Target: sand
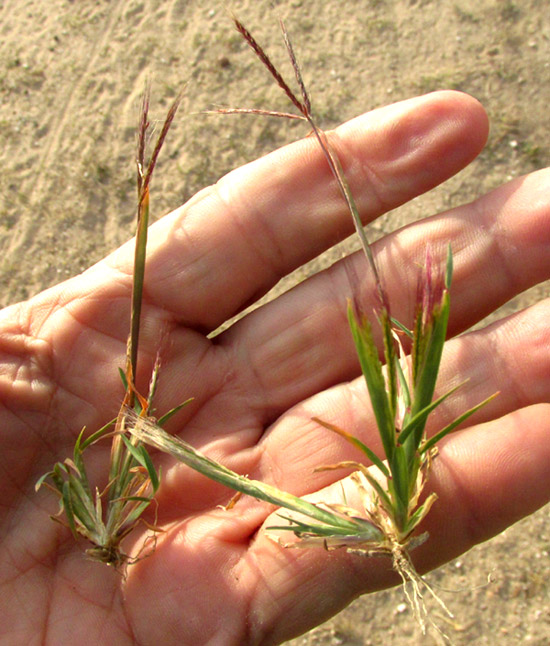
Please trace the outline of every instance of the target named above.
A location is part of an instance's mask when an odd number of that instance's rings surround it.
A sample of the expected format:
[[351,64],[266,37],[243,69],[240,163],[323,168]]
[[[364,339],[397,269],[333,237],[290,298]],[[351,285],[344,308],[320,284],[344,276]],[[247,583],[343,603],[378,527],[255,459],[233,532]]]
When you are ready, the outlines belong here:
[[[179,0],[0,0],[0,304],[6,305],[28,297],[88,267],[132,235],[135,199],[133,155],[139,98],[148,79],[152,82],[152,117],[160,119],[174,95],[185,85],[182,109],[163,153],[153,187],[152,212],[158,218],[233,168],[305,134],[301,127],[279,121],[203,115],[201,111],[219,105],[286,109],[285,100],[233,30],[222,3]],[[344,2],[317,0],[242,0],[230,4],[284,69],[288,68],[277,23],[279,15],[286,19],[321,123],[325,129],[374,107],[437,89],[460,89],[478,98],[489,112],[492,128],[487,147],[476,162],[445,185],[380,219],[373,229],[380,234],[426,215],[466,202],[516,176],[550,164],[550,18],[546,0],[455,0],[369,0]],[[548,507],[429,576],[430,582],[453,591],[444,597],[458,617],[448,628],[455,644],[550,644],[549,587],[550,571]],[[362,598],[329,622],[291,644],[394,645],[435,643],[422,637],[398,589]],[[548,285],[540,285],[506,305],[496,316],[521,308],[548,295]],[[322,265],[317,261],[277,287],[281,291]]]

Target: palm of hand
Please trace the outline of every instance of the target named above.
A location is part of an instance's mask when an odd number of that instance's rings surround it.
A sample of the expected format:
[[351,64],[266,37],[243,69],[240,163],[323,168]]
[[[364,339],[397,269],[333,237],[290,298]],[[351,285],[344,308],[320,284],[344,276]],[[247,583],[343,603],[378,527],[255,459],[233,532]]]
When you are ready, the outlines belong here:
[[[217,508],[229,501],[232,493],[167,458],[160,459],[164,475],[158,499],[158,524],[165,528],[153,555],[130,567],[126,578],[84,558],[66,529],[47,521],[45,509],[53,513],[51,497],[31,494],[34,482],[53,462],[70,455],[76,434],[84,426],[93,431],[115,415],[123,392],[116,369],[123,364],[128,326],[132,250],[128,245],[82,275],[2,314],[1,333],[2,551],[0,573],[9,603],[4,626],[13,643],[29,643],[40,633],[44,642],[131,644],[276,643],[320,622],[359,593],[395,583],[388,563],[318,550],[285,550],[268,539],[262,529],[272,508],[244,497],[231,512]],[[341,263],[253,313],[212,340],[205,336],[288,273],[350,232],[351,224],[314,142],[306,140],[232,174],[153,227],[147,272],[138,384],[146,384],[158,348],[163,362],[156,407],[160,414],[192,395],[195,400],[170,422],[169,430],[233,469],[301,496],[329,486],[343,476],[338,472],[311,473],[315,467],[357,457],[351,448],[310,421],[314,414],[350,430],[375,450],[379,448],[362,381],[355,381],[357,366],[344,315],[350,275],[362,275],[360,257]],[[508,357],[513,346],[501,327],[451,341],[443,363],[441,392],[454,380],[456,371],[471,381],[435,421],[441,424],[498,389],[504,394],[476,419],[488,423],[450,438],[434,468],[433,484],[441,498],[427,524],[435,529],[429,549],[419,548],[414,556],[421,570],[436,566],[534,509],[548,498],[550,483],[543,475],[544,449],[529,463],[491,469],[495,454],[472,465],[471,458],[493,444],[492,424],[499,424],[502,456],[514,453],[518,427],[530,426],[532,437],[522,440],[537,446],[542,432],[543,406],[528,406],[548,398],[543,388],[518,395],[514,383],[493,372],[490,356]],[[446,179],[475,157],[487,131],[483,111],[472,99],[453,93],[443,93],[393,106],[341,127],[336,143],[366,221]],[[525,286],[544,279],[544,264],[534,251],[522,265],[514,284],[496,284],[490,293],[478,287],[475,275],[494,265],[500,240],[487,237],[471,243],[471,227],[495,227],[514,210],[504,204],[511,194],[520,205],[524,190],[544,192],[544,177],[540,176],[528,186],[504,187],[477,205],[413,226],[375,246],[398,318],[407,321],[417,274],[398,270],[423,257],[422,239],[441,230],[456,250],[471,244],[469,258],[458,258],[456,296],[452,309],[451,333],[458,333]],[[540,233],[537,216],[548,206],[534,200],[519,243],[529,248]],[[104,468],[109,448],[96,448],[90,467],[92,477]],[[126,545],[137,554],[147,531],[144,527]],[[524,353],[538,342],[532,336],[512,340]],[[483,484],[489,476],[499,496],[482,496]],[[526,379],[537,380],[533,361],[525,366]],[[540,484],[526,504],[524,493],[534,480]],[[445,502],[451,500],[455,516],[444,521]],[[367,286],[360,284],[360,298],[373,300]],[[533,321],[538,316],[536,307],[524,320]]]

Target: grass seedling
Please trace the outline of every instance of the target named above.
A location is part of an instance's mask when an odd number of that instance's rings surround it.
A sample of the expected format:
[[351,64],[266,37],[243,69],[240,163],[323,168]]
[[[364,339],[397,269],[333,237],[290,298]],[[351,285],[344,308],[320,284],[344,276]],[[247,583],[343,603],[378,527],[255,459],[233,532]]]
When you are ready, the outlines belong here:
[[[436,444],[460,424],[492,399],[494,395],[461,415],[430,438],[426,434],[426,424],[429,416],[456,388],[433,400],[447,329],[450,305],[449,292],[452,276],[452,253],[449,247],[444,279],[435,279],[429,248],[427,252],[424,273],[419,279],[413,328],[409,330],[391,317],[389,298],[383,285],[351,191],[338,158],[327,136],[317,125],[312,115],[311,104],[290,39],[283,23],[281,27],[286,47],[300,92],[300,98],[295,94],[258,43],[242,23],[234,19],[236,28],[299,112],[290,114],[259,110],[221,109],[222,113],[242,113],[302,119],[308,123],[325,156],[349,211],[374,278],[378,300],[377,319],[382,332],[384,365],[380,360],[371,325],[357,300],[348,303],[348,319],[359,362],[367,387],[384,454],[381,458],[356,437],[335,426],[316,418],[319,424],[343,437],[362,452],[371,466],[349,461],[319,469],[356,468],[352,475],[362,499],[364,517],[380,534],[374,541],[370,538],[362,543],[355,537],[333,537],[327,542],[327,533],[293,520],[277,528],[290,530],[305,544],[319,543],[331,547],[342,547],[357,553],[385,553],[391,556],[395,568],[401,576],[411,605],[423,628],[429,619],[422,598],[422,588],[427,589],[446,610],[444,604],[416,572],[407,551],[428,537],[414,534],[437,498],[432,492],[421,504],[421,496],[427,479],[431,460],[436,456]],[[409,337],[412,348],[409,361],[400,342],[403,335]],[[351,514],[355,518],[362,515],[356,510]]]
[[[52,470],[42,476],[36,484],[36,489],[46,485],[58,495],[60,506],[59,513],[51,518],[68,526],[76,538],[81,535],[93,544],[85,551],[89,557],[117,568],[135,562],[139,557],[132,559],[121,550],[121,543],[141,520],[152,530],[145,544],[155,540],[157,528],[147,523],[140,517],[151,503],[159,485],[159,477],[144,445],[126,433],[126,418],[128,409],[133,409],[138,416],[146,416],[151,406],[158,376],[159,362],[155,364],[147,398],[142,397],[135,388],[134,379],[137,370],[141,309],[145,269],[150,184],[159,154],[180,102],[179,96],[169,110],[147,164],[145,154],[148,129],[149,93],[147,88],[141,107],[136,161],[138,198],[136,234],[130,326],[125,369],[120,371],[125,391],[117,418],[85,439],[83,428],[76,441],[72,457],[55,464]],[[91,487],[83,458],[84,451],[99,440],[111,438],[110,462],[107,483],[102,491]],[[176,411],[179,407],[163,417],[161,423]]]

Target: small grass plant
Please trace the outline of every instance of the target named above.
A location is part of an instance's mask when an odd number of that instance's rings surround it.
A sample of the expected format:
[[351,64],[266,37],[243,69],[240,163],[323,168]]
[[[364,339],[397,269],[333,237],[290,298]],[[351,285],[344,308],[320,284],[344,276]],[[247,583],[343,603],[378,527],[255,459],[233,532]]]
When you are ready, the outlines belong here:
[[[429,617],[423,598],[423,590],[427,590],[447,613],[451,614],[433,589],[417,574],[408,551],[427,539],[427,534],[418,535],[417,529],[438,497],[433,492],[422,500],[431,462],[437,453],[436,444],[492,399],[494,395],[463,413],[431,437],[426,435],[426,425],[430,414],[461,385],[433,399],[448,325],[450,306],[450,290],[453,268],[452,253],[449,245],[445,272],[433,267],[430,251],[427,247],[425,266],[418,282],[416,304],[412,329],[408,329],[391,316],[390,303],[378,270],[350,188],[339,160],[326,135],[317,125],[311,110],[311,103],[286,27],[280,23],[285,44],[300,92],[298,97],[275,67],[261,46],[239,20],[234,19],[236,28],[297,110],[297,113],[274,115],[290,118],[298,118],[307,122],[322,149],[351,216],[364,253],[374,278],[378,303],[376,317],[382,333],[384,363],[380,359],[371,324],[357,298],[348,301],[348,321],[361,368],[366,384],[384,454],[379,456],[359,439],[334,425],[314,417],[321,426],[343,437],[364,454],[368,464],[352,461],[319,467],[319,470],[345,468],[355,469],[351,476],[362,499],[363,510],[338,508],[348,518],[363,517],[379,533],[374,540],[351,535],[344,537],[329,536],[326,529],[287,517],[287,525],[280,525],[275,529],[292,531],[299,539],[298,545],[322,544],[329,549],[343,547],[354,553],[389,555],[402,579],[405,592],[416,617],[425,631],[428,621],[442,634]],[[230,109],[221,112],[272,115],[270,111]],[[405,336],[412,350],[408,359],[402,341]]]
[[[135,387],[134,380],[137,369],[142,300],[145,270],[150,184],[159,154],[180,102],[179,96],[169,110],[148,162],[145,159],[149,120],[149,87],[142,101],[137,141],[137,178],[138,200],[130,327],[127,348],[125,369],[119,371],[125,391],[117,418],[85,438],[85,428],[78,434],[72,457],[56,463],[51,470],[43,475],[36,484],[36,490],[45,485],[59,497],[59,512],[52,519],[67,525],[75,537],[83,536],[93,545],[85,550],[90,558],[113,566],[118,569],[139,559],[141,554],[131,559],[123,550],[121,544],[139,522],[144,522],[151,531],[141,552],[150,553],[146,546],[154,541],[159,529],[143,520],[142,515],[152,502],[159,485],[159,477],[144,445],[126,432],[127,412],[130,408],[138,416],[146,416],[151,408],[159,371],[159,360],[154,367],[147,397],[140,396]],[[86,468],[84,454],[97,441],[111,439],[110,461],[106,484],[102,490],[91,486]],[[181,407],[177,407],[159,420],[160,425]]]

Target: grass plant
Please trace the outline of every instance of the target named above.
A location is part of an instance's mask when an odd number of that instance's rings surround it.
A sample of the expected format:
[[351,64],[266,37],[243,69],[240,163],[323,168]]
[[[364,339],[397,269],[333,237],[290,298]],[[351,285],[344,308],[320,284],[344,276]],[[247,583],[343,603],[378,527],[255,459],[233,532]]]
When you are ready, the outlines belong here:
[[[434,393],[447,331],[450,307],[450,289],[453,267],[451,249],[449,245],[445,272],[432,267],[431,252],[427,247],[424,271],[419,277],[414,320],[411,331],[392,317],[388,295],[384,287],[352,194],[341,165],[328,137],[317,125],[311,111],[311,104],[287,30],[281,20],[282,34],[300,92],[300,99],[277,70],[263,49],[239,20],[234,19],[235,26],[297,110],[299,114],[277,115],[303,119],[308,123],[323,152],[349,211],[375,282],[378,303],[376,318],[382,332],[384,365],[380,360],[370,321],[356,298],[348,301],[348,321],[361,368],[367,387],[384,454],[381,458],[358,438],[335,426],[315,417],[320,425],[343,437],[365,455],[368,464],[351,461],[319,467],[319,469],[355,468],[352,476],[362,500],[363,510],[346,510],[345,514],[357,518],[359,512],[378,531],[381,538],[363,541],[354,537],[333,537],[328,543],[326,531],[292,519],[276,529],[292,531],[303,544],[322,544],[329,548],[343,547],[354,553],[389,555],[403,582],[405,592],[415,615],[423,630],[429,622],[442,634],[429,617],[423,598],[423,590],[427,590],[447,613],[451,614],[436,593],[417,573],[408,551],[428,538],[426,534],[419,536],[416,531],[438,497],[433,492],[422,500],[431,462],[437,453],[436,444],[492,399],[494,395],[465,412],[430,438],[426,435],[426,425],[430,414],[461,385],[434,400]],[[222,112],[270,115],[269,111],[236,109]],[[410,359],[406,355],[402,340],[405,335],[411,345]]]
[[[375,493],[375,510],[369,512],[370,520],[389,541],[387,548],[392,552],[395,545],[405,546],[435,500],[434,493],[419,505],[429,463],[437,443],[495,396],[491,397],[464,413],[429,439],[424,431],[431,412],[460,387],[456,387],[438,398],[433,399],[448,324],[450,305],[449,291],[453,272],[452,254],[449,246],[443,280],[435,277],[443,272],[433,268],[430,250],[426,250],[425,268],[418,281],[415,315],[412,330],[408,329],[391,316],[389,299],[375,262],[370,245],[351,191],[339,160],[326,134],[317,125],[311,111],[311,104],[287,30],[281,21],[281,27],[286,47],[300,91],[300,98],[295,94],[258,43],[240,21],[234,19],[236,28],[296,108],[298,113],[279,113],[258,109],[220,109],[225,114],[252,114],[300,119],[308,123],[324,154],[352,218],[362,248],[374,277],[378,302],[377,320],[382,332],[384,364],[380,361],[370,322],[357,299],[348,302],[348,321],[363,375],[365,379],[384,452],[385,462],[358,439],[333,425],[316,418],[319,424],[343,437],[361,451],[378,472],[378,477],[373,476],[367,467],[359,463],[348,462],[321,468],[356,467],[358,485],[364,477]],[[411,341],[411,356],[408,362],[401,338],[405,336]],[[294,532],[299,533],[299,527],[294,527]]]
[[[48,486],[59,498],[59,512],[52,519],[67,525],[75,537],[83,536],[93,545],[85,551],[90,558],[118,568],[139,559],[140,555],[132,559],[121,549],[121,543],[140,521],[144,523],[152,530],[144,546],[154,541],[158,529],[142,520],[142,515],[151,503],[159,485],[159,477],[144,445],[126,433],[127,411],[132,408],[138,416],[146,416],[151,406],[157,382],[159,362],[154,367],[147,398],[142,397],[135,388],[134,379],[137,370],[142,298],[145,270],[150,184],[159,154],[180,102],[179,95],[169,110],[148,162],[144,159],[149,125],[149,88],[147,88],[142,103],[137,141],[137,187],[138,197],[130,328],[127,346],[125,369],[120,372],[125,391],[117,418],[85,438],[85,428],[78,434],[72,457],[58,463],[38,480],[35,487]],[[102,439],[111,439],[110,461],[106,486],[101,490],[91,487],[83,456],[86,449]],[[178,409],[174,409],[160,420],[161,424]]]

